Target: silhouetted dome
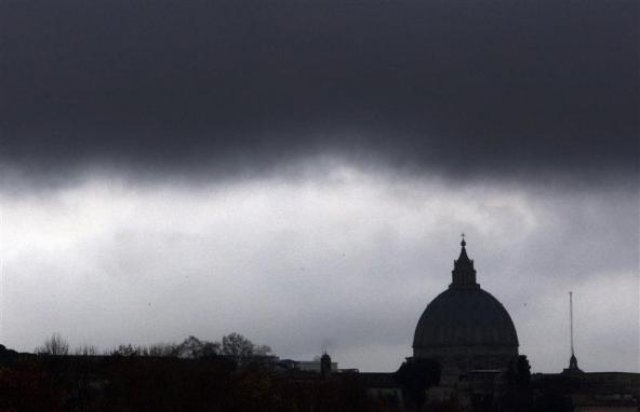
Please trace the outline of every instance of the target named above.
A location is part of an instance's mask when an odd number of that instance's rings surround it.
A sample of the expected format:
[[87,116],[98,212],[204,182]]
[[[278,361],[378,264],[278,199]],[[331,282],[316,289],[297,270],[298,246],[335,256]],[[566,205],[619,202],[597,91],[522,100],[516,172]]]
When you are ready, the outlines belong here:
[[[508,313],[501,303],[489,293],[481,289],[477,282],[473,261],[468,257],[463,240],[460,256],[454,263],[454,269],[452,273],[452,282],[447,290],[440,294],[427,306],[419,320],[415,330],[413,346],[415,357],[436,359],[442,362],[449,363],[454,361],[456,357],[460,368],[486,368],[503,367],[511,357],[517,355],[518,341],[514,325]],[[462,362],[460,356],[466,359]]]
[[452,287],[439,295],[429,304],[423,313],[416,327],[413,348],[440,346],[475,346],[479,345],[498,346],[518,346],[516,330],[508,313],[501,303],[490,294],[479,288],[456,288]]

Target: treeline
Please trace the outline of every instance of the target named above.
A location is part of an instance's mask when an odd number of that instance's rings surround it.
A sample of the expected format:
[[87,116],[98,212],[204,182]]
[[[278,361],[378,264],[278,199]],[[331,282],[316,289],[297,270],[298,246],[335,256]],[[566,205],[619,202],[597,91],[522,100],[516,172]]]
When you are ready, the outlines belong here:
[[[0,411],[230,411],[282,411],[286,412],[351,411],[393,411],[367,398],[366,388],[356,374],[336,374],[326,377],[318,373],[291,373],[274,369],[274,364],[255,356],[242,361],[235,359],[230,355],[195,358],[201,352],[190,352],[182,359],[177,351],[166,357],[138,356],[60,356],[21,354],[4,349],[0,347],[0,384]],[[187,337],[191,345],[176,345],[183,348],[203,347]],[[224,341],[220,341],[219,351],[224,354]],[[250,352],[227,352],[243,356]],[[227,339],[227,346],[233,343],[234,339]]]
[[129,357],[133,356],[154,357],[173,357],[183,359],[204,359],[218,356],[222,356],[240,359],[273,355],[270,347],[266,345],[258,345],[242,335],[234,332],[222,337],[221,341],[212,341],[202,340],[194,336],[190,336],[180,343],[159,343],[148,345],[121,344],[116,348],[101,352],[93,345],[81,345],[72,350],[68,341],[57,333],[46,339],[43,344],[35,348],[34,352],[39,355],[47,355],[64,356],[68,355],[85,356],[122,356]]

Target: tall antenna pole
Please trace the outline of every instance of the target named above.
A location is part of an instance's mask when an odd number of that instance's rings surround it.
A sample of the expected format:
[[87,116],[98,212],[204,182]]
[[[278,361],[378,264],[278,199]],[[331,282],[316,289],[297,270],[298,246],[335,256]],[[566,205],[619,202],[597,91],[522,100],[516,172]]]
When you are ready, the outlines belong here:
[[571,355],[574,356],[574,345],[573,340],[574,342],[573,323],[573,314],[572,295],[572,291],[569,292],[570,302],[570,333],[571,351]]

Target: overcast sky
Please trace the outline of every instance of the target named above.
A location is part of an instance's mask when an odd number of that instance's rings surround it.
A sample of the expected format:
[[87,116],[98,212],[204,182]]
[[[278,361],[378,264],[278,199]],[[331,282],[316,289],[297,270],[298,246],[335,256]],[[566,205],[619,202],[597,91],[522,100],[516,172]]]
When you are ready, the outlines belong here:
[[270,347],[282,358],[309,359],[326,349],[341,366],[370,371],[394,371],[411,351],[414,328],[427,303],[448,286],[462,231],[467,234],[469,256],[475,260],[479,283],[505,305],[514,320],[523,354],[528,356],[535,372],[558,372],[569,364],[568,291],[574,291],[577,357],[584,371],[639,371],[639,104],[638,5],[636,1],[406,0],[237,0],[233,1],[1,0],[0,5],[0,344],[29,352],[55,331],[75,345],[92,344],[104,349],[123,343],[145,344],[181,340],[190,335],[213,341],[234,330]]

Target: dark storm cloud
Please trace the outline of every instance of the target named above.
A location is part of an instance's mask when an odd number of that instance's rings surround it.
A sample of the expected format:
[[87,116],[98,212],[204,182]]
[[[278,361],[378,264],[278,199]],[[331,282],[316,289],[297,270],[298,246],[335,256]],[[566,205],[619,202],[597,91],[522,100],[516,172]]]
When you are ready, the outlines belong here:
[[88,1],[4,1],[0,5],[0,31],[2,56],[0,162],[36,175],[82,167],[95,162],[122,162],[132,169],[177,171],[223,169],[235,165],[267,168],[306,155],[327,151],[358,159],[375,159],[412,169],[429,168],[448,175],[475,173],[483,175],[549,173],[553,174],[635,176],[638,160],[638,7],[635,1],[331,1]]

